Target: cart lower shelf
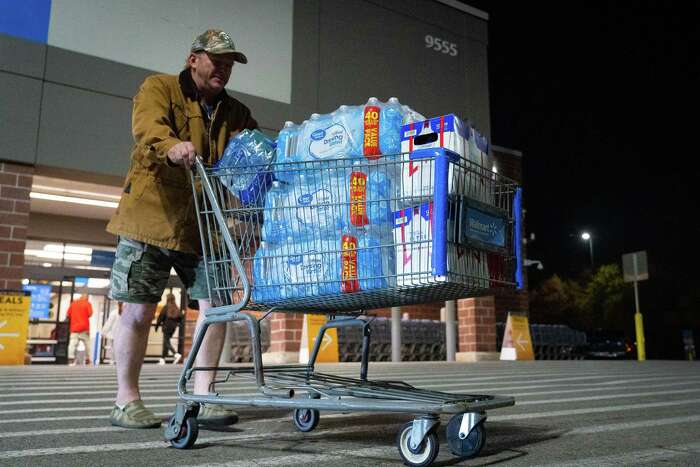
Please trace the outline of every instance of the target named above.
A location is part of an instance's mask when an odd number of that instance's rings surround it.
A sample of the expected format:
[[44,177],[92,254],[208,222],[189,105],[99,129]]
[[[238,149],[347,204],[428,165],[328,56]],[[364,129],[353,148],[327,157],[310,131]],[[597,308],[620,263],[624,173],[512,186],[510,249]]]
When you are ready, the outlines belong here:
[[[442,414],[453,414],[465,412],[478,412],[515,405],[512,397],[491,395],[459,394],[421,389],[400,381],[366,380],[310,371],[307,365],[265,366],[265,385],[261,389],[260,395],[250,396],[240,396],[222,393],[215,396],[200,396],[194,395],[184,396],[185,400],[245,406],[257,406],[287,408],[297,408],[301,407],[329,411],[373,411],[407,413]],[[230,368],[216,367],[219,372],[225,371],[227,376],[215,382],[217,386],[239,377],[255,379],[255,367]],[[209,371],[214,368],[193,367],[190,372]]]
[[[452,415],[446,427],[446,438],[452,453],[461,458],[477,456],[485,444],[486,410],[515,405],[513,397],[490,395],[459,394],[421,389],[402,381],[369,380],[368,373],[371,321],[352,317],[333,319],[322,325],[316,337],[307,365],[288,365],[266,366],[262,364],[259,321],[251,315],[222,307],[207,314],[196,332],[190,353],[187,357],[178,384],[179,401],[165,429],[165,438],[174,448],[185,449],[193,447],[198,435],[197,417],[202,404],[214,404],[285,409],[293,411],[293,423],[300,432],[310,432],[318,425],[321,411],[405,413],[414,415],[414,419],[400,427],[397,437],[397,448],[405,464],[414,467],[424,467],[433,463],[439,450],[439,439],[436,433],[443,414]],[[248,367],[193,366],[209,326],[238,320],[246,321],[250,335],[253,365]],[[358,379],[315,371],[315,363],[326,329],[358,326],[362,331],[362,357]],[[196,372],[216,372],[221,376],[212,382],[208,394],[194,394],[186,389]],[[227,388],[227,383],[244,378],[254,383],[259,391],[255,394],[239,394]]]

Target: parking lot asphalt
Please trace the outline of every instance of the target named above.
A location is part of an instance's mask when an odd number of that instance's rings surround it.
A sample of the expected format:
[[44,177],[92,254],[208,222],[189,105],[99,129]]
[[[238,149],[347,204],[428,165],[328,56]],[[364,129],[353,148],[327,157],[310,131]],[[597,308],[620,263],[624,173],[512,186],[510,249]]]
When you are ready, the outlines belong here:
[[[462,461],[452,455],[445,440],[445,428],[450,416],[444,416],[437,432],[442,443],[435,465],[579,466],[624,465],[700,465],[700,363],[675,361],[537,361],[521,362],[444,363],[438,362],[370,363],[369,379],[403,380],[419,388],[470,394],[494,394],[515,396],[516,406],[490,410],[485,424],[487,443],[477,458]],[[160,466],[228,466],[299,465],[370,466],[402,464],[395,442],[398,428],[413,417],[405,414],[322,412],[319,426],[311,433],[301,433],[292,424],[290,410],[240,407],[241,422],[229,428],[214,431],[202,429],[192,450],[176,450],[163,440],[163,429],[129,430],[110,426],[108,418],[116,388],[115,368],[48,366],[0,367],[0,466],[114,466],[127,465]],[[176,385],[181,365],[145,365],[142,376],[142,396],[147,406],[163,417],[170,415],[177,400]],[[318,370],[352,377],[359,373],[359,364],[320,364]],[[252,380],[233,381],[225,391],[253,394],[256,390]]]

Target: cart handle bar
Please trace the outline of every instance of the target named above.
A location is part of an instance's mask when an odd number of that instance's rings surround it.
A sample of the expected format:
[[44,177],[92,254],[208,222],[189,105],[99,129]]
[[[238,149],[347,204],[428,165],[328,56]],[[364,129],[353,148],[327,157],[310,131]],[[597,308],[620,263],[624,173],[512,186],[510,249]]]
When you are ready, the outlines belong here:
[[[219,209],[211,209],[220,228],[222,235],[232,259],[237,273],[243,287],[243,296],[237,304],[230,304],[234,309],[229,306],[226,307],[225,313],[237,312],[244,308],[249,302],[251,294],[251,287],[243,265],[238,254],[238,251],[232,238],[227,225],[217,201],[211,182],[206,173],[206,169],[202,157],[198,154],[195,159],[195,163],[190,172],[190,177],[192,184],[195,204],[198,214],[200,211],[198,204],[194,181],[194,170],[198,174],[202,183],[202,188],[212,207],[216,206]],[[207,263],[206,256],[206,250],[204,242],[204,238],[200,235],[202,242],[202,250],[205,262],[205,268]],[[211,313],[205,311],[205,315],[214,315],[218,314],[212,303]],[[199,213],[197,217],[200,233],[203,232],[201,219]],[[209,275],[207,272],[206,276],[208,288],[210,292],[210,299],[212,287],[209,283]]]

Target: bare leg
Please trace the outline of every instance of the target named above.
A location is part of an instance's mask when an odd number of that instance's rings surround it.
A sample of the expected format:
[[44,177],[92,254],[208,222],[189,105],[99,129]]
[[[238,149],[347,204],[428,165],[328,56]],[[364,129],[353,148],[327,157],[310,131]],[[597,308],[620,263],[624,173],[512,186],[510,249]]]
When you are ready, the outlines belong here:
[[140,304],[124,303],[122,314],[119,318],[119,325],[113,343],[113,349],[117,370],[118,389],[116,401],[117,405],[124,405],[132,401],[140,399],[139,384],[139,377],[146,350],[151,323],[154,317],[157,304]]
[[[208,328],[204,339],[195,360],[195,366],[202,367],[209,367],[218,365],[219,359],[223,346],[226,329],[226,323],[216,323]],[[209,393],[209,387],[215,376],[215,371],[209,372],[195,372],[195,376],[194,393],[203,395]],[[210,308],[210,304],[209,300],[198,300],[199,306],[199,314],[197,322],[196,329],[199,329],[204,318],[205,311]]]

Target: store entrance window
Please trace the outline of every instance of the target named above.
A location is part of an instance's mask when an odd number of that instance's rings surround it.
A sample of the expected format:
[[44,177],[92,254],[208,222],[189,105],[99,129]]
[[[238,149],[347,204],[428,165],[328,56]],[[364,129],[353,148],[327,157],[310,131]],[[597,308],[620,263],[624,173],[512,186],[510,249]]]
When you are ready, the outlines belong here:
[[[70,334],[67,312],[73,301],[85,293],[94,313],[90,319],[90,353],[85,359],[97,363],[113,363],[112,340],[117,327],[120,304],[108,298],[109,276],[116,248],[104,246],[54,242],[28,239],[25,251],[25,273],[24,288],[32,293],[32,307],[28,339],[29,349],[33,364],[44,363],[67,364],[69,359],[68,350]],[[157,307],[149,336],[145,362],[160,362],[163,350],[163,328],[155,329],[158,313],[165,304],[167,295],[172,292],[184,315],[186,304],[180,282],[172,270],[171,278]],[[184,328],[185,322],[184,318],[170,340],[172,346],[181,355],[184,348]],[[166,356],[165,360],[168,364],[174,360],[171,354]]]

